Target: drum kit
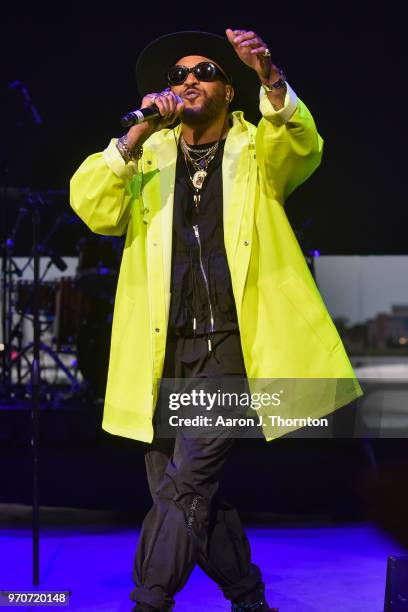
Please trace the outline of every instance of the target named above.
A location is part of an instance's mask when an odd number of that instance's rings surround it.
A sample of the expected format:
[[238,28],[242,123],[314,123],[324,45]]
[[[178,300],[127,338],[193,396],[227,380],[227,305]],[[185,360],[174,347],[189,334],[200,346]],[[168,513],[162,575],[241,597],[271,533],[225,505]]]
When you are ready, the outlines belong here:
[[[23,267],[14,257],[13,248],[22,218],[28,210],[27,202],[53,200],[49,193],[33,193],[26,190],[12,190],[25,200],[19,212],[14,228],[3,244],[2,272],[3,282],[2,314],[3,334],[3,356],[2,382],[10,397],[15,397],[22,392],[26,396],[30,394],[30,372],[34,342],[25,338],[31,334],[27,333],[27,322],[33,324],[35,302],[37,302],[39,324],[42,397],[59,404],[62,397],[89,400],[103,397],[106,384],[114,297],[123,243],[123,239],[91,235],[80,239],[76,247],[78,258],[75,274],[47,281],[47,274],[53,265],[63,271],[68,267],[63,258],[48,246],[50,238],[58,230],[79,221],[75,215],[64,213],[57,218],[52,228],[37,247],[37,251],[43,256],[48,257],[48,264],[39,279],[35,301],[35,284],[33,280],[22,279],[24,271],[31,266],[33,257],[29,256]],[[51,385],[50,370],[60,385]]]

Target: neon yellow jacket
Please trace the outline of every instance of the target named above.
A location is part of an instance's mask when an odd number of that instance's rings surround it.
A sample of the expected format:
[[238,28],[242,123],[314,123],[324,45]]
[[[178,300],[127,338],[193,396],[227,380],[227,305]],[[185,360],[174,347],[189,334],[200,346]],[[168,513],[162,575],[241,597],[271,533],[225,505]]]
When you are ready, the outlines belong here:
[[[292,416],[323,416],[362,394],[341,341],[322,300],[286,216],[283,205],[288,195],[311,175],[320,163],[323,145],[309,110],[288,86],[289,101],[281,113],[274,110],[266,96],[261,96],[260,108],[263,116],[257,127],[246,121],[241,111],[232,112],[232,124],[226,140],[222,165],[224,221],[224,239],[236,305],[244,359],[248,378],[292,381],[291,391],[295,393],[293,379],[325,379],[326,385],[311,397],[294,402],[288,413]],[[177,150],[175,141],[179,128],[165,129],[154,134],[145,142],[142,160],[125,165],[117,150],[114,139],[104,152],[92,155],[85,160],[71,180],[71,205],[92,231],[101,234],[126,236],[115,301],[109,370],[102,427],[110,433],[151,443],[153,435],[152,421],[164,360],[170,299],[173,203]],[[297,427],[269,428],[264,435],[269,441]]]

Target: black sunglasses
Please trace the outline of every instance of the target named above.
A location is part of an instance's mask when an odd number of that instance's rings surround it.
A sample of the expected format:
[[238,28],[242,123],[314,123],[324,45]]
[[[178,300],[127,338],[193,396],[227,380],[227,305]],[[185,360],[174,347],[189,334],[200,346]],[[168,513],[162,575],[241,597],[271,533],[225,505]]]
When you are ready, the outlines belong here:
[[231,82],[225,73],[213,63],[208,61],[203,61],[191,68],[181,65],[176,64],[170,68],[167,75],[168,83],[170,85],[181,85],[187,78],[189,73],[193,73],[196,78],[200,81],[209,82],[214,81],[220,78],[228,83]]

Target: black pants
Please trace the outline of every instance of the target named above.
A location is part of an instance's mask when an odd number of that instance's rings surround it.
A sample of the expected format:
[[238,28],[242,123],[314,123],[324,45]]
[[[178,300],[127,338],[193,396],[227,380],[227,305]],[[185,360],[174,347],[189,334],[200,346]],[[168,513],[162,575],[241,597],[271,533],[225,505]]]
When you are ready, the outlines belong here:
[[[179,429],[175,440],[154,438],[145,455],[148,482],[154,504],[143,521],[136,554],[133,576],[136,587],[131,594],[132,600],[147,603],[159,609],[172,602],[174,595],[183,588],[196,563],[218,584],[227,599],[234,600],[251,591],[262,581],[259,568],[251,562],[250,545],[241,524],[237,511],[218,494],[218,477],[234,443],[234,439],[226,437],[193,439],[184,436]],[[236,374],[245,375],[239,335],[235,331],[216,334],[212,353],[208,354],[207,345],[205,338],[183,339],[168,341],[163,377],[204,377]]]

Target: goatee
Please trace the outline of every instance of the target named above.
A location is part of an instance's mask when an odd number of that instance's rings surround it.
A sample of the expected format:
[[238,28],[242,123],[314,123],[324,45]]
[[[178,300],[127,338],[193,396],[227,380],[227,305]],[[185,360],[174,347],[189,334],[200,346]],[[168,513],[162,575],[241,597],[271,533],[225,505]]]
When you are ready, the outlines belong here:
[[185,107],[182,112],[180,117],[182,122],[188,125],[194,126],[207,124],[218,118],[225,109],[224,100],[224,93],[222,92],[213,96],[210,99],[205,92],[201,92],[204,98],[203,104],[197,109]]

